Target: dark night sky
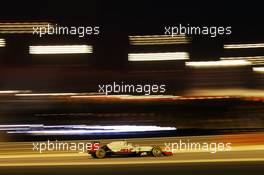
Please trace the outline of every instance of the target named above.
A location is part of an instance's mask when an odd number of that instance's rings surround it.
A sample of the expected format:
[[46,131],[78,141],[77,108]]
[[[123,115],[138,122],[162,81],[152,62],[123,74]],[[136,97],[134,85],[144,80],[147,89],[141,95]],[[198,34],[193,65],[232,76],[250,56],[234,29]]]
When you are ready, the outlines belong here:
[[[99,25],[102,29],[102,34],[93,41],[94,50],[96,57],[90,59],[80,58],[82,60],[93,61],[92,67],[98,66],[99,68],[110,67],[116,70],[123,67],[126,69],[128,48],[128,34],[164,34],[164,25],[176,25],[180,23],[184,24],[208,26],[232,26],[232,35],[224,38],[211,38],[205,37],[199,38],[194,38],[190,51],[191,57],[197,60],[218,57],[222,53],[222,49],[223,40],[239,42],[264,42],[263,6],[252,1],[243,2],[239,1],[204,1],[145,1],[97,1],[54,1],[48,0],[46,1],[7,1],[1,2],[0,21],[4,22],[9,21],[18,21],[47,20],[56,21],[56,23],[77,26]],[[8,54],[3,57],[4,61],[0,60],[0,66],[7,68],[17,65],[21,67],[31,65],[34,59],[27,53],[29,43],[36,42],[36,38],[32,37],[14,36],[8,38],[10,43],[14,44],[10,47],[6,47]],[[59,38],[47,38],[37,42],[51,44],[57,42],[89,43],[91,39],[68,38],[64,36]],[[17,72],[18,80],[21,72]],[[55,59],[53,59],[51,64],[55,64]],[[63,73],[58,69],[56,73]],[[63,60],[67,62],[66,55]],[[27,74],[35,74],[33,71]],[[91,75],[87,71],[85,75]],[[52,81],[48,78],[47,82]],[[263,49],[260,54],[263,55]],[[74,58],[75,62],[78,58]],[[2,61],[5,64],[1,65]],[[76,77],[83,77],[79,75]],[[59,77],[60,80],[64,79]]]
[[1,10],[0,14],[2,19],[40,19],[44,18],[57,19],[72,21],[79,19],[106,23],[107,22],[111,24],[116,23],[131,24],[129,23],[138,24],[146,24],[151,23],[156,24],[160,22],[189,22],[199,23],[203,22],[220,23],[227,23],[231,22],[243,25],[248,22],[253,23],[264,23],[261,21],[263,13],[262,6],[251,1],[245,2],[241,2],[233,1],[233,3],[229,1],[225,2],[226,1],[199,1],[195,2],[187,1],[183,2],[179,1],[152,1],[148,0],[142,1],[80,1],[54,1],[48,0],[46,1],[4,1],[1,5]]

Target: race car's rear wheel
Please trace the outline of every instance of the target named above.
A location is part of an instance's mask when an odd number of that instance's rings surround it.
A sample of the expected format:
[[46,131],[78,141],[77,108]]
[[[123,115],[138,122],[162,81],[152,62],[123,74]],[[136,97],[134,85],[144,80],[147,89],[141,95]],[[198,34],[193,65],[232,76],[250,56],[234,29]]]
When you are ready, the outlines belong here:
[[151,152],[154,157],[161,157],[162,155],[162,151],[160,147],[156,146],[154,146]]
[[103,149],[102,148],[98,149],[95,153],[96,157],[99,158],[104,158],[106,155],[106,151]]

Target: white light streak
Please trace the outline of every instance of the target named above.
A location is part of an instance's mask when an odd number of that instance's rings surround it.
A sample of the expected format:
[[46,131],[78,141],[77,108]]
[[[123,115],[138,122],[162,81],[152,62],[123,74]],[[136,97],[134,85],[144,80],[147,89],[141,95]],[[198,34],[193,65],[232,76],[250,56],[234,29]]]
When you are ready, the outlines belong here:
[[247,61],[243,60],[221,60],[219,61],[206,61],[190,62],[185,62],[186,66],[191,67],[221,67],[238,66],[244,66],[251,65],[251,63]]
[[185,36],[186,35],[177,35],[176,37],[172,37],[168,35],[143,35],[139,36],[139,35],[137,36],[129,36],[129,40],[131,45],[161,45],[178,44],[185,44],[190,43],[190,38]]
[[0,94],[9,94],[22,93],[29,93],[32,91],[28,90],[0,90]]
[[165,52],[163,53],[130,53],[128,56],[128,60],[131,61],[161,61],[178,60],[185,60],[189,59],[189,53],[185,52]]
[[0,47],[5,47],[6,46],[6,42],[5,39],[0,38]]
[[83,134],[99,134],[110,133],[108,134],[114,133],[135,132],[140,132],[161,131],[172,131],[177,129],[174,127],[169,127],[151,126],[147,126],[125,125],[112,125],[108,126],[94,125],[54,125],[46,126],[41,124],[39,125],[0,125],[0,129],[6,131],[11,134],[18,133],[37,135],[73,135],[78,134],[76,135]]
[[240,49],[255,48],[264,48],[264,43],[257,43],[255,44],[228,44],[224,45],[224,48],[227,49]]
[[264,64],[264,56],[243,56],[239,57],[222,57],[219,59],[224,60],[245,60],[250,62],[254,65],[259,65]]
[[253,67],[253,71],[259,73],[264,73],[264,67]]
[[92,53],[93,51],[93,50],[92,46],[88,45],[55,45],[51,46],[30,46],[29,49],[29,53],[32,54],[73,54],[88,53]]
[[0,33],[5,34],[32,34],[34,30],[34,26],[35,28],[40,27],[47,27],[49,23],[50,27],[52,25],[48,22],[14,22],[2,23],[4,22],[0,23]]

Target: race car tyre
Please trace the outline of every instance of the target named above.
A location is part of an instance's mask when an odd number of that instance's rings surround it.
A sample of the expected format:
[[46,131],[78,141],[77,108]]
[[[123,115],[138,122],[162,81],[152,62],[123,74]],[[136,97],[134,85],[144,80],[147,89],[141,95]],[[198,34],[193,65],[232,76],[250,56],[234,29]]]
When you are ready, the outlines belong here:
[[162,155],[162,151],[160,147],[156,146],[154,146],[151,152],[154,157],[161,157]]
[[103,149],[102,148],[98,149],[95,153],[96,157],[100,159],[105,157],[106,155],[106,151]]

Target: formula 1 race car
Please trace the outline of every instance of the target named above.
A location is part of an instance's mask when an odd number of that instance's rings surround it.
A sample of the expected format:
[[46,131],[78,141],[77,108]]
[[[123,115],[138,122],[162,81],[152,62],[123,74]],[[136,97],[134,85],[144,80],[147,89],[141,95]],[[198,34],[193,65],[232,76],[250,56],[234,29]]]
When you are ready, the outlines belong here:
[[101,146],[95,147],[93,147],[97,149],[92,149],[88,151],[88,155],[89,154],[94,158],[102,158],[110,156],[144,156],[142,155],[158,157],[165,156],[171,156],[172,154],[172,152],[164,151],[158,146],[141,146],[133,145],[130,143],[125,142],[127,141],[117,141]]

